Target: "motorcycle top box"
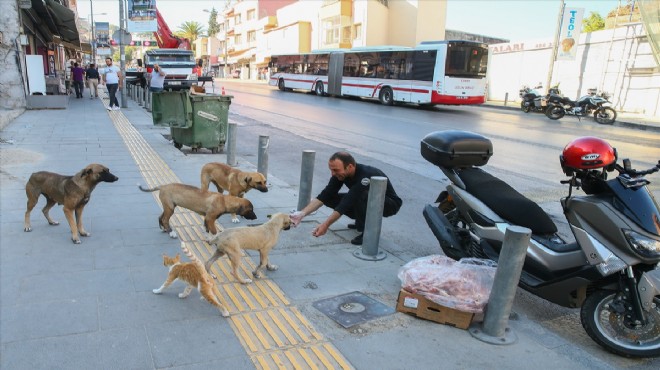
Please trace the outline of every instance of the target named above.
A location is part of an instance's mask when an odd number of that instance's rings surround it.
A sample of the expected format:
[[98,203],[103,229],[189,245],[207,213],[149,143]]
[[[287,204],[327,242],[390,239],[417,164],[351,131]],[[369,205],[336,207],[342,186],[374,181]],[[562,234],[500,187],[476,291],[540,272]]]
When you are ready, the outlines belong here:
[[424,158],[431,163],[444,168],[456,168],[476,166],[483,166],[488,162],[493,153],[493,147],[491,141],[483,136],[471,132],[455,130],[445,130],[432,132],[424,137],[421,142],[421,153]]

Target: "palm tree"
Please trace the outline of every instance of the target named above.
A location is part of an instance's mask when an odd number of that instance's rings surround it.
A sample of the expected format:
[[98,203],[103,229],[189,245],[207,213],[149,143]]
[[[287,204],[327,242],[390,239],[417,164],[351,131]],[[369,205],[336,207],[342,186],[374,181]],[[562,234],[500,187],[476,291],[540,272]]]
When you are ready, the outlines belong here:
[[186,21],[180,25],[178,30],[174,32],[175,36],[186,38],[192,43],[202,34],[205,32],[204,26],[198,22],[194,21]]

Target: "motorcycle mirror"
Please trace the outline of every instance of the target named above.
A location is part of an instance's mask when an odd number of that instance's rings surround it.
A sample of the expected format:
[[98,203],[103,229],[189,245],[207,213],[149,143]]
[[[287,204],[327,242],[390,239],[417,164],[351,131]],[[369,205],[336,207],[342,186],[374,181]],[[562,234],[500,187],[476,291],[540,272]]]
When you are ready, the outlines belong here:
[[626,158],[627,159],[623,159],[623,167],[626,173],[627,173],[632,170],[631,163],[630,159]]

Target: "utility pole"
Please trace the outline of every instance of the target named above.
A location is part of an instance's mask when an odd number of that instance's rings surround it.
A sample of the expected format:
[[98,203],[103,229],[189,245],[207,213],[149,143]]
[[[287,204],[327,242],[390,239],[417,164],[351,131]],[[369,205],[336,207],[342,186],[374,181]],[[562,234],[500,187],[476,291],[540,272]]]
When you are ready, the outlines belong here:
[[91,34],[92,38],[91,42],[92,54],[92,63],[96,64],[96,43],[95,36],[94,23],[93,4],[92,0],[90,0],[90,10],[91,30]]
[[119,40],[120,48],[120,62],[121,78],[120,82],[121,86],[121,107],[126,109],[127,105],[126,93],[125,74],[125,55],[124,42],[125,24],[125,20],[124,4],[125,0],[119,0],[120,24],[119,34],[120,34]]
[[556,32],[554,41],[552,46],[553,48],[552,53],[547,80],[546,91],[550,89],[551,85],[554,65],[557,55],[561,30],[561,25],[564,12],[565,8],[565,4],[564,0],[561,0],[560,10],[557,21]]

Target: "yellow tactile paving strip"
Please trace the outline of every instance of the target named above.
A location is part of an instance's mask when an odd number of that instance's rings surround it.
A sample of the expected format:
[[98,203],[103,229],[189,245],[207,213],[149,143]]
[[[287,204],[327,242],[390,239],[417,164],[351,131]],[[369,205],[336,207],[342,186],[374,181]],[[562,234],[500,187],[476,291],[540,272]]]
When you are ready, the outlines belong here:
[[[252,284],[243,285],[235,281],[231,273],[231,268],[227,258],[221,258],[211,270],[218,278],[215,291],[221,302],[230,312],[230,325],[253,362],[257,369],[354,369],[337,349],[317,332],[311,324],[289,301],[281,289],[268,278],[254,279]],[[109,115],[141,172],[148,187],[180,181],[169,167],[150,146],[120,111],[110,111]],[[186,244],[200,260],[206,260],[212,253],[212,247],[202,241],[206,233],[203,226],[203,219],[198,215],[179,206],[170,222],[182,242]],[[239,272],[249,278],[256,265],[249,256],[244,256]],[[157,193],[152,194],[159,204]],[[104,98],[103,102],[107,106],[108,101]]]

